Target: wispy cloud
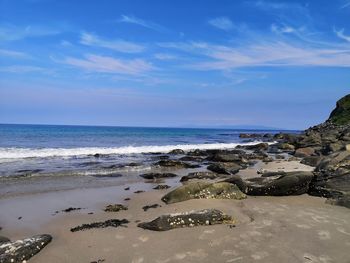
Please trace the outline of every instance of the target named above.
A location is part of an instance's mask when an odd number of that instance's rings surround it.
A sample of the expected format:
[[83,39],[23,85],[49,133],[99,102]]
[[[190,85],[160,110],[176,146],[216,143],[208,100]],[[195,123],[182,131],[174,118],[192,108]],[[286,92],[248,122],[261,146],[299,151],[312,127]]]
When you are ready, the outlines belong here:
[[141,59],[135,59],[127,60],[114,58],[112,57],[95,55],[91,54],[86,54],[83,59],[68,57],[61,61],[63,63],[91,72],[118,74],[136,75],[144,73],[154,69],[154,67],[149,63]]
[[60,29],[48,27],[46,26],[32,25],[24,26],[18,26],[10,24],[1,24],[0,27],[0,41],[11,41],[18,40],[30,37],[38,37],[54,35],[60,34],[62,32]]
[[350,1],[346,2],[340,7],[342,9],[350,7]]
[[339,30],[338,31],[334,29],[334,31],[338,37],[348,42],[350,42],[350,35],[345,35],[344,32],[344,28]]
[[173,60],[179,58],[176,56],[171,54],[165,53],[158,53],[154,55],[155,58],[159,60]]
[[15,65],[14,65],[13,66],[1,67],[0,68],[0,72],[15,73],[26,73],[37,72],[41,72],[43,73],[47,71],[45,68],[34,66]]
[[339,48],[338,46],[320,47],[309,47],[280,41],[278,42],[267,42],[263,42],[237,47],[223,46],[215,45],[208,43],[179,43],[168,44],[167,47],[178,48],[190,52],[195,52],[208,58],[196,63],[186,66],[193,69],[202,70],[225,70],[238,68],[257,67],[306,66],[341,67],[350,67],[350,48]]
[[272,24],[271,27],[271,31],[278,34],[288,33],[292,33],[296,32],[296,29],[290,26],[286,25],[278,26],[280,25]]
[[208,22],[210,25],[222,30],[228,31],[233,29],[234,27],[234,25],[230,19],[226,17],[218,17],[216,18],[210,19]]
[[119,22],[126,23],[134,24],[137,25],[160,32],[165,31],[167,30],[162,26],[153,22],[144,20],[131,15],[122,15],[120,19],[119,18]]
[[11,50],[5,49],[0,49],[0,56],[8,57],[18,59],[27,59],[31,58],[31,56],[25,53]]
[[109,40],[103,39],[93,34],[84,32],[81,35],[80,43],[85,45],[99,47],[110,49],[120,52],[127,53],[137,53],[141,52],[146,48],[143,46],[135,43],[122,40]]

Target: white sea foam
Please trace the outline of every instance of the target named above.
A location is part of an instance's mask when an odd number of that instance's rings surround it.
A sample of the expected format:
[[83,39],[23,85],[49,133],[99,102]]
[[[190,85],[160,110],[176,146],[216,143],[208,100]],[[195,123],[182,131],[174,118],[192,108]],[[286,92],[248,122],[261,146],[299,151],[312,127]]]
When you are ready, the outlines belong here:
[[236,147],[238,145],[253,145],[259,143],[259,140],[254,142],[244,143],[223,143],[201,144],[191,144],[175,145],[153,146],[136,146],[114,147],[93,147],[71,148],[42,148],[38,149],[26,148],[0,148],[0,162],[8,161],[12,159],[35,158],[60,157],[64,158],[76,156],[92,155],[97,154],[126,154],[153,153],[159,152],[166,153],[174,149],[180,149],[187,151],[198,149],[204,150],[215,149],[227,149]]

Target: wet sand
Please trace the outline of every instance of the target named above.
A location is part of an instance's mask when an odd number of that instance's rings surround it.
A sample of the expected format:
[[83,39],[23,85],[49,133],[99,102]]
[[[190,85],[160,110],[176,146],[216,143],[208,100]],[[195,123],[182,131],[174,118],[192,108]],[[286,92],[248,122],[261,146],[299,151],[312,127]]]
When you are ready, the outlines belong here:
[[[105,262],[254,262],[341,262],[350,263],[350,214],[349,209],[326,204],[324,199],[307,195],[280,197],[249,197],[244,200],[193,200],[167,205],[159,199],[170,190],[150,190],[157,183],[133,185],[132,186],[129,191],[115,187],[109,187],[89,189],[81,189],[34,195],[24,195],[0,200],[0,225],[4,228],[0,233],[14,240],[36,234],[47,233],[53,235],[53,241],[37,255],[32,258],[29,262],[91,262],[101,260]],[[155,232],[138,228],[135,220],[150,221],[163,214],[203,209],[216,208],[236,218],[235,226],[219,225],[177,229],[163,232]],[[240,172],[242,177],[256,177],[256,169],[264,169],[269,171],[282,170],[308,170],[313,169],[296,162],[279,161],[266,165],[262,164]],[[127,227],[96,229],[71,233],[70,228],[86,223],[108,220],[113,218],[130,220]],[[102,212],[106,204],[121,203],[128,206],[129,210],[112,213]],[[54,211],[63,209],[77,206],[85,209],[68,213],[59,213],[53,216]],[[144,211],[141,207],[158,203],[161,207]],[[147,192],[136,194],[132,193],[143,186]],[[172,181],[164,181],[175,184],[181,177],[178,177]],[[18,221],[17,216],[21,210],[23,218]],[[126,197],[130,197],[131,201],[122,201]]]

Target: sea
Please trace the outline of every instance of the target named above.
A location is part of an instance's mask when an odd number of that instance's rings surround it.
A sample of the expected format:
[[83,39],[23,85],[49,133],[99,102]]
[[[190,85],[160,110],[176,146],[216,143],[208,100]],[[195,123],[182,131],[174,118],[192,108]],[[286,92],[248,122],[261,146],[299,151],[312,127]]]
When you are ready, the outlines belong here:
[[111,184],[132,178],[140,180],[139,174],[151,171],[152,165],[162,156],[175,149],[180,149],[187,151],[198,149],[229,149],[234,148],[239,144],[254,144],[260,140],[250,140],[238,138],[240,133],[278,133],[278,130],[211,129],[173,128],[116,127],[91,126],[41,125],[30,125],[0,124],[0,195],[13,192],[14,181],[25,180],[22,184],[31,185],[34,191],[42,190],[65,189],[72,187],[81,187]]
[[181,149],[187,151],[198,149],[222,149],[233,148],[240,144],[248,144],[258,142],[239,138],[239,133],[278,133],[280,130],[254,130],[232,129],[203,129],[181,128],[154,128],[132,127],[84,126],[49,125],[34,125],[0,124],[0,177],[16,177],[45,174],[68,172],[80,174],[103,173],[113,173],[113,167],[121,166],[125,163],[132,162],[143,162],[149,156],[167,153],[174,149]]

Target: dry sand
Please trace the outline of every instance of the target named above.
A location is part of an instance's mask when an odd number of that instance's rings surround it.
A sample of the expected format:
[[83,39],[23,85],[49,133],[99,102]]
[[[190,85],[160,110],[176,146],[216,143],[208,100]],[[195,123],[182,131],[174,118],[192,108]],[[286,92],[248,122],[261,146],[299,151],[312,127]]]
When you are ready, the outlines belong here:
[[[8,217],[3,217],[3,213],[10,213],[9,207],[1,211],[0,223],[6,224],[1,234],[13,239],[41,233],[53,234],[53,241],[37,255],[29,261],[33,263],[91,262],[101,260],[105,262],[131,262],[135,263],[148,262],[266,262],[272,263],[291,262],[350,263],[350,209],[325,204],[325,199],[306,195],[281,197],[249,197],[245,200],[194,200],[168,205],[164,204],[160,199],[169,190],[154,190],[138,194],[131,194],[130,201],[121,202],[130,208],[126,211],[107,213],[101,210],[113,200],[111,193],[114,189],[99,190],[101,196],[98,200],[86,198],[85,209],[75,212],[51,215],[56,207],[46,207],[49,220],[33,222],[20,228],[8,222]],[[163,232],[155,232],[138,228],[135,220],[149,221],[163,214],[203,209],[216,208],[236,218],[236,226],[220,225],[177,229]],[[101,221],[114,218],[130,220],[128,227],[97,229],[71,233],[70,228],[86,223]],[[256,176],[256,168],[272,171],[282,167],[286,170],[308,170],[313,169],[296,162],[280,161],[241,171],[242,176]],[[158,203],[161,207],[144,212],[141,207]],[[55,198],[70,196],[65,192],[56,193]],[[16,207],[16,199],[12,198],[12,207]],[[23,199],[17,199],[18,205],[23,203]],[[26,201],[30,203],[32,196],[28,196]],[[95,212],[91,215],[87,215],[91,211]],[[5,218],[7,222],[1,222]]]

